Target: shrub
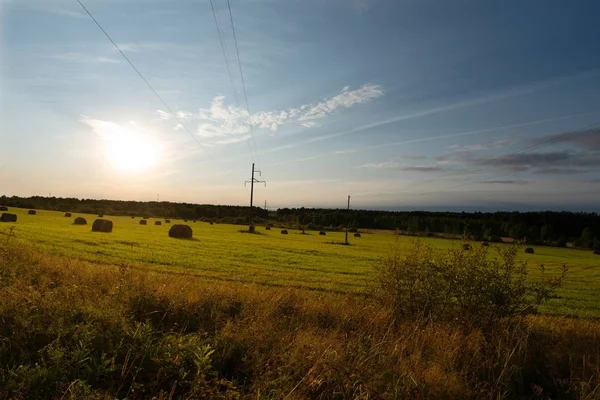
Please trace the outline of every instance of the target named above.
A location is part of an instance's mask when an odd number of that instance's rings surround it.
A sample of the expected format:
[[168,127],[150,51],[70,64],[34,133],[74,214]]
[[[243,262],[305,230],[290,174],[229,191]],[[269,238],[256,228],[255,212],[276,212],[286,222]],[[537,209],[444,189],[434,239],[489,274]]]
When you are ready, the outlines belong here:
[[561,238],[557,240],[555,244],[558,247],[567,247],[567,240],[565,238]]
[[534,249],[530,247],[526,248],[525,249],[525,253],[530,254],[534,254]]
[[288,231],[284,229],[282,231],[281,229],[281,234],[287,235],[288,233]]
[[142,225],[147,225],[147,220],[143,219],[139,221],[139,224]]
[[305,228],[307,230],[318,230],[319,228],[316,224],[311,222],[312,223],[307,224]]
[[471,244],[467,243],[463,243],[465,244],[462,244],[462,249],[467,251],[472,249],[472,248]]
[[67,212],[64,214],[64,217],[70,217],[73,215],[71,213]]
[[103,219],[96,219],[93,224],[92,227],[92,231],[95,232],[103,232],[108,233],[112,232],[113,226],[113,225],[112,221]]
[[155,221],[155,225],[159,226],[163,224],[162,223],[161,221]]
[[481,245],[486,247],[490,245],[489,242],[485,241],[481,243]]
[[6,213],[2,213],[2,214],[0,217],[0,221],[5,222],[17,222],[17,216],[16,214]]
[[174,238],[178,238],[191,239],[193,236],[193,232],[191,227],[187,225],[179,224],[175,224],[170,228],[168,236]]
[[504,319],[535,312],[537,307],[552,296],[556,288],[561,285],[567,271],[565,266],[560,276],[547,279],[541,266],[542,278],[537,282],[528,282],[526,263],[517,261],[517,254],[519,247],[515,245],[498,250],[498,257],[489,257],[488,247],[478,247],[471,251],[462,251],[462,248],[450,250],[441,256],[436,256],[433,247],[416,240],[406,253],[402,254],[397,247],[376,265],[376,277],[374,291],[375,297],[391,308],[396,321],[409,320],[426,320],[455,322],[466,327],[491,327],[499,323]]
[[74,225],[87,225],[87,222],[85,218],[81,217],[76,217],[74,221]]
[[36,210],[29,210],[28,213],[28,215],[36,215]]

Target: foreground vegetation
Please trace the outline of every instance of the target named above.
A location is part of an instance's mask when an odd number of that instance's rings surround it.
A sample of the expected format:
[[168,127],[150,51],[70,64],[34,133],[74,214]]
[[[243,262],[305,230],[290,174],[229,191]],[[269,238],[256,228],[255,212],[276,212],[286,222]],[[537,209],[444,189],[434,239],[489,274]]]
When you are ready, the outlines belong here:
[[600,322],[544,316],[516,317],[498,321],[494,330],[469,329],[439,320],[408,321],[395,319],[393,310],[367,297],[227,283],[210,284],[203,280],[109,265],[93,264],[42,252],[12,241],[0,250],[0,397],[13,398],[216,398],[518,398],[600,398]]

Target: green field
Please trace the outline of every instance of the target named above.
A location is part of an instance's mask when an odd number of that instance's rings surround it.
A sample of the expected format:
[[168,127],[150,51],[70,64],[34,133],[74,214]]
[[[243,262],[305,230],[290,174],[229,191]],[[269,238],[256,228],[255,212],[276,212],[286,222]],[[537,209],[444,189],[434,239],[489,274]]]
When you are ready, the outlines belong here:
[[[327,232],[327,236],[319,236],[318,232],[300,233],[296,230],[289,230],[289,235],[282,235],[277,227],[269,231],[257,226],[258,235],[240,233],[241,226],[188,221],[194,232],[194,240],[180,240],[167,237],[170,224],[154,225],[156,219],[150,218],[147,226],[139,225],[139,218],[123,217],[104,215],[114,223],[113,233],[91,232],[91,223],[98,217],[93,215],[75,214],[70,218],[59,212],[38,210],[36,215],[27,215],[27,210],[11,208],[10,212],[18,214],[18,223],[0,223],[0,232],[7,234],[10,227],[15,226],[15,240],[24,240],[52,253],[95,263],[142,268],[180,275],[191,274],[208,280],[321,290],[337,292],[363,292],[372,278],[374,262],[389,251],[392,246],[409,246],[413,238],[393,235],[388,232],[363,233],[361,238],[350,237],[351,247],[331,243],[344,241],[344,232]],[[542,308],[544,313],[600,318],[600,257],[593,255],[591,251],[534,246],[535,254],[521,254],[531,269],[533,280],[538,273],[538,265],[543,264],[549,274],[558,274],[564,263],[570,268],[564,287],[558,291],[558,298],[553,299]],[[460,245],[455,240],[428,238],[423,239],[441,251]],[[78,215],[87,219],[89,225],[79,226],[71,224]],[[171,224],[184,222],[171,219]]]

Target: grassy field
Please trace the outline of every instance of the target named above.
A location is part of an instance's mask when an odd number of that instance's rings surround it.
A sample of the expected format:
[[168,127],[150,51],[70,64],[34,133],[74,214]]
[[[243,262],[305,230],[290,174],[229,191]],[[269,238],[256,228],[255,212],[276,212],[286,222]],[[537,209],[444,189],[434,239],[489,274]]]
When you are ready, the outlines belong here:
[[[155,219],[150,219],[147,226],[139,225],[139,218],[104,216],[114,222],[113,233],[91,232],[91,223],[98,217],[93,215],[75,214],[70,218],[59,212],[38,210],[36,215],[27,215],[27,210],[13,208],[9,211],[18,214],[18,223],[0,223],[0,232],[7,234],[11,226],[15,227],[13,240],[26,242],[51,253],[89,262],[146,269],[185,276],[189,274],[208,281],[231,282],[345,293],[364,291],[372,278],[374,262],[393,246],[405,247],[414,239],[385,232],[363,233],[361,238],[350,237],[351,247],[331,243],[344,241],[343,232],[327,232],[327,236],[319,236],[317,231],[300,234],[297,230],[289,230],[289,235],[282,235],[277,227],[267,232],[263,227],[256,228],[260,234],[254,235],[239,232],[242,226],[188,221],[194,232],[194,240],[177,240],[168,237],[169,224],[154,226]],[[570,268],[567,280],[557,297],[543,307],[542,311],[549,314],[600,318],[600,258],[589,251],[534,246],[535,254],[522,254],[522,258],[528,263],[533,277],[538,273],[538,265],[543,264],[549,274],[558,274],[564,263]],[[458,241],[444,239],[422,238],[441,252],[459,245]],[[71,224],[78,215],[87,219],[89,225],[79,226]],[[184,222],[172,220],[171,224]]]

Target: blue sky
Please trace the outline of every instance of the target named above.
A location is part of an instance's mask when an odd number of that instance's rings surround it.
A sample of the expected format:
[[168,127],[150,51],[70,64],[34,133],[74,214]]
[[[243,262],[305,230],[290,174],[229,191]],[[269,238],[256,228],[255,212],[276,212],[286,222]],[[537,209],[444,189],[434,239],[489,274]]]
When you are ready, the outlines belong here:
[[232,87],[209,0],[81,0],[176,115],[162,104],[74,0],[5,0],[0,7],[0,192],[5,194],[153,200],[159,192],[161,200],[244,205],[248,200],[247,179],[254,159],[268,184],[255,190],[257,205],[267,201],[270,206],[343,206],[349,194],[356,208],[439,209],[563,209],[600,211],[600,26],[597,22],[600,6],[596,1],[571,2],[378,0],[231,0],[250,113],[246,110],[239,68],[226,0],[213,0],[233,80]]

